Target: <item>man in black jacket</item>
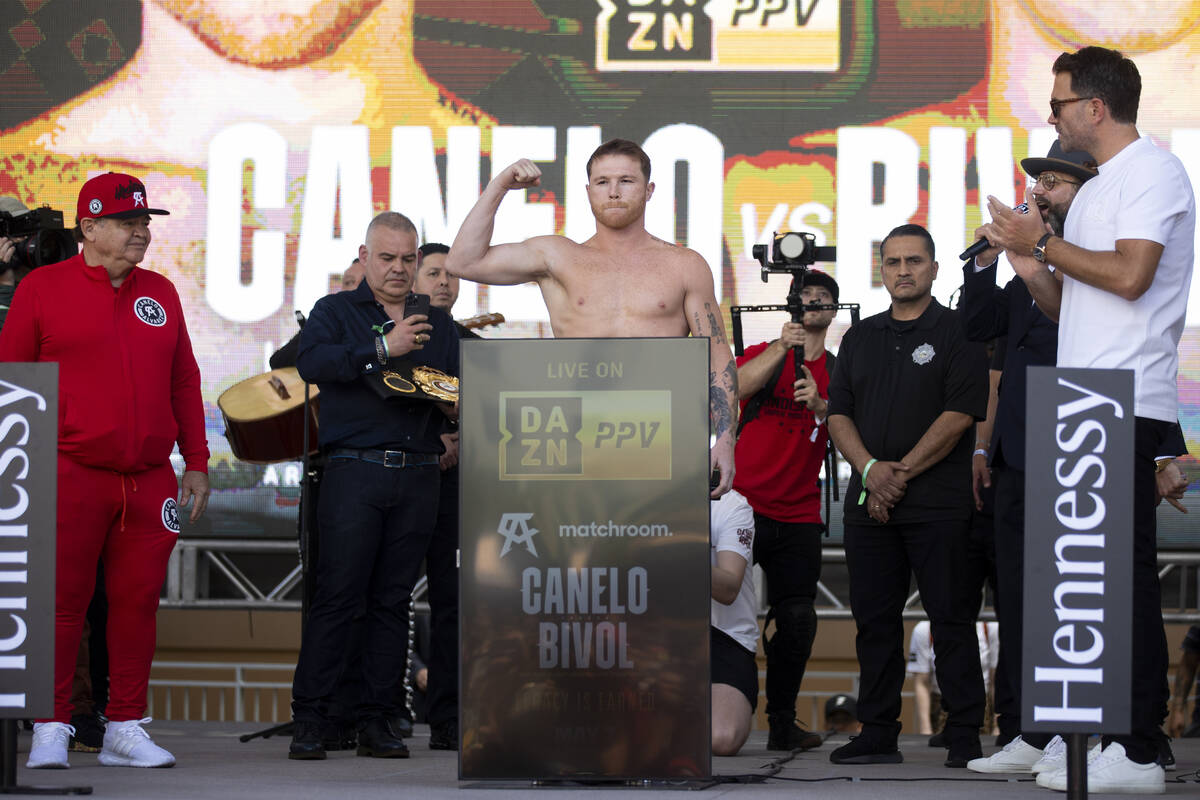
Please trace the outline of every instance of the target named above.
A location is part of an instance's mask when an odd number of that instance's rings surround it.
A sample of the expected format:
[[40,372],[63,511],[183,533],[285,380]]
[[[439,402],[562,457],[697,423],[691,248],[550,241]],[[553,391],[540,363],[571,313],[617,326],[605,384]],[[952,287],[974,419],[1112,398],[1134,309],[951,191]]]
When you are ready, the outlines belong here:
[[[1001,644],[995,689],[995,704],[1003,749],[992,756],[971,761],[968,768],[980,772],[1029,772],[1053,736],[1042,733],[1021,734],[1021,662],[1023,597],[1026,394],[1026,369],[1030,366],[1056,366],[1058,325],[1037,307],[1024,281],[1016,275],[1002,288],[995,285],[1000,248],[990,248],[964,265],[964,284],[961,305],[967,336],[977,342],[1005,336],[1004,364],[991,442],[976,442],[976,452],[986,449],[995,489],[995,556],[998,588],[996,602]],[[1020,165],[1035,182],[1032,193],[1042,218],[1061,236],[1068,210],[1080,186],[1097,174],[1093,157],[1085,151],[1065,152],[1056,139],[1045,158],[1024,158]]]

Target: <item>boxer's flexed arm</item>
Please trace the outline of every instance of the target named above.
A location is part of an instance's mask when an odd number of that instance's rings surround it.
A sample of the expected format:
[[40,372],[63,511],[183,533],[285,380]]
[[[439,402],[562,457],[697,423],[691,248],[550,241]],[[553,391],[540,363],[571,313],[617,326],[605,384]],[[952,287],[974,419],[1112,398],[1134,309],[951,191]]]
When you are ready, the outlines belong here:
[[488,184],[460,228],[445,262],[446,270],[452,275],[481,283],[509,285],[539,280],[549,273],[548,241],[559,237],[536,237],[520,243],[491,246],[496,212],[508,191],[525,189],[540,185],[541,171],[531,160],[523,159],[500,171]]

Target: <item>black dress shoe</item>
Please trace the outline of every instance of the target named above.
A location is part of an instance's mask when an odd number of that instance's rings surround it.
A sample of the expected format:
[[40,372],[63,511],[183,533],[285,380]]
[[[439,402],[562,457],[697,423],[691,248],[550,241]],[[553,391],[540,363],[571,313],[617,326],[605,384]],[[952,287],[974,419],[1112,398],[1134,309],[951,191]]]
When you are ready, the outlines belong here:
[[966,768],[968,762],[977,758],[982,758],[981,745],[977,727],[966,727],[958,726],[950,729],[948,725],[943,732],[947,735],[949,752],[944,764],[947,768]]
[[442,750],[457,751],[459,747],[457,724],[457,720],[453,719],[431,726],[430,749],[435,750]]
[[401,739],[395,735],[384,718],[378,717],[367,721],[358,732],[358,740],[357,755],[378,758],[409,758],[409,750]]
[[949,746],[945,729],[932,735],[928,740],[928,747],[940,747],[945,748]]
[[414,725],[412,720],[404,716],[397,715],[388,719],[392,731],[401,738],[408,738],[413,735]]
[[322,741],[321,732],[321,727],[320,723],[296,721],[293,725],[293,737],[289,747],[288,759],[297,760],[322,760],[326,758],[326,751]]
[[949,768],[966,768],[969,761],[982,757],[981,745],[977,741],[973,747],[967,746],[958,746],[952,745],[949,749],[949,753],[943,765]]
[[877,740],[868,736],[860,735],[853,738],[846,744],[834,750],[830,756],[830,762],[837,764],[888,764],[903,763],[903,758],[894,741],[888,742]]
[[824,741],[822,735],[807,730],[793,719],[780,718],[769,720],[769,732],[766,749],[774,751],[785,751],[810,750],[820,746]]

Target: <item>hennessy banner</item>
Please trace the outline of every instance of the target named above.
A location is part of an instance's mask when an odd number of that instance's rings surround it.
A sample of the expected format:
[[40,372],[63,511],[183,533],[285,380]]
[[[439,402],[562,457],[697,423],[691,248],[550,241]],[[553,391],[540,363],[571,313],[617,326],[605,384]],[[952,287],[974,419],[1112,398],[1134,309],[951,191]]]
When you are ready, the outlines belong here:
[[58,365],[54,363],[23,364],[9,363],[0,365],[0,718],[43,718],[53,716],[53,684],[56,512],[57,407]]
[[613,778],[662,779],[710,774],[708,410],[709,353],[706,339],[466,340],[462,344],[461,469],[461,779]]
[[1134,419],[1133,371],[1031,367],[1028,372],[1028,403],[1025,528],[1022,715],[1025,730],[1050,733],[1128,733],[1130,723],[1132,534]]

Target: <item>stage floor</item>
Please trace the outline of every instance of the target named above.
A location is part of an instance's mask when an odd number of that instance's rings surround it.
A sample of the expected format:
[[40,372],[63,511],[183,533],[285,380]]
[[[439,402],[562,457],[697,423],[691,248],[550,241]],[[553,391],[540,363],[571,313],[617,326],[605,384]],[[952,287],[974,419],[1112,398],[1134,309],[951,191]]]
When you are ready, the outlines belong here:
[[[791,756],[765,751],[766,731],[755,731],[738,757],[713,759],[713,772],[722,778],[706,788],[694,785],[676,787],[544,786],[483,784],[457,781],[457,753],[428,750],[428,728],[422,725],[408,742],[413,756],[405,761],[358,758],[351,752],[332,753],[325,762],[296,762],[286,759],[287,739],[277,738],[240,743],[237,736],[262,728],[254,724],[178,722],[157,722],[147,727],[157,741],[175,754],[178,762],[172,769],[146,770],[99,767],[95,754],[71,753],[71,770],[28,770],[23,767],[30,740],[29,732],[20,736],[17,783],[24,785],[93,786],[94,797],[184,800],[194,798],[295,800],[336,797],[356,798],[447,797],[463,791],[483,791],[488,798],[548,797],[586,790],[591,796],[703,789],[705,796],[738,798],[799,796],[873,800],[884,798],[961,798],[1029,798],[1063,796],[1036,786],[1029,776],[987,776],[942,767],[945,751],[928,747],[923,736],[901,736],[904,764],[848,767],[830,764],[827,754],[847,738],[836,735],[819,749]],[[1200,797],[1200,738],[1174,741],[1178,770],[1167,773],[1167,795]],[[985,755],[995,749],[985,745]]]

